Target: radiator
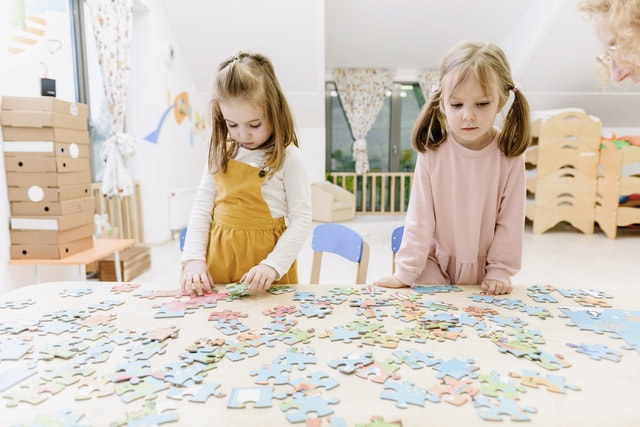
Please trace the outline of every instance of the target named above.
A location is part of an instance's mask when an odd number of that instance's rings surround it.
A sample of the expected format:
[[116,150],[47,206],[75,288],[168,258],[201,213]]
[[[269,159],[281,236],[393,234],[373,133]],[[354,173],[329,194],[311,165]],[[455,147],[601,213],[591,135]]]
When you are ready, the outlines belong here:
[[180,232],[187,225],[189,217],[195,198],[197,190],[197,187],[190,187],[186,188],[175,189],[169,193],[169,218],[170,230],[172,234]]

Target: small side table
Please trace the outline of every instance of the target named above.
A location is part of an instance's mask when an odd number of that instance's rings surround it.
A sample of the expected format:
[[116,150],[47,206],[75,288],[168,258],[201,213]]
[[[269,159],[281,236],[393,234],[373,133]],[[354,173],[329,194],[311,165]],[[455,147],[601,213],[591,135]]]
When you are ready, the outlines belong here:
[[79,280],[86,280],[86,265],[112,254],[114,257],[116,280],[122,282],[122,274],[120,262],[119,251],[132,246],[136,243],[136,239],[94,239],[94,247],[67,257],[60,259],[10,259],[8,264],[15,265],[34,265],[34,273],[35,283],[40,283],[39,266],[44,265],[78,265]]

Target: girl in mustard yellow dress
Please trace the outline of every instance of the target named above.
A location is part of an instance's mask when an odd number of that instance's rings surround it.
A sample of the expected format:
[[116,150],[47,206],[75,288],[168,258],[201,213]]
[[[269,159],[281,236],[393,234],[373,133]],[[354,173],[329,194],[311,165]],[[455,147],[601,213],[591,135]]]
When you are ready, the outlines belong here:
[[272,284],[298,284],[296,260],[311,228],[311,203],[309,178],[303,156],[299,149],[292,116],[270,60],[262,54],[241,52],[219,64],[211,102],[212,118],[212,131],[208,161],[203,173],[189,221],[181,262],[183,269],[180,284],[182,289],[200,294],[211,290],[215,284],[242,283],[249,285],[249,291],[267,290]]

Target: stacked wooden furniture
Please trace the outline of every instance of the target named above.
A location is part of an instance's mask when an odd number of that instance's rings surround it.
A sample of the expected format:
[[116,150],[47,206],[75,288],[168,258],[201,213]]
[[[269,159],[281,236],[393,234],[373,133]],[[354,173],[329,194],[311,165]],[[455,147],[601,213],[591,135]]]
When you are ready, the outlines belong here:
[[599,119],[590,116],[580,109],[565,109],[534,112],[532,124],[533,143],[525,155],[528,166],[527,187],[529,196],[526,211],[527,218],[532,221],[533,233],[538,234],[543,233],[561,222],[566,222],[586,234],[592,234],[594,230],[597,181],[598,177],[599,149],[601,134],[601,123]]
[[51,97],[11,97],[3,96],[2,101],[1,121],[3,134],[3,148],[11,213],[10,224],[11,228],[10,235],[11,240],[10,255],[12,259],[61,259],[93,247],[95,201],[91,193],[91,178],[89,153],[88,106]]
[[[600,151],[600,171],[597,186],[597,202],[595,212],[596,221],[607,236],[612,239],[617,236],[617,227],[635,224],[640,224],[640,145],[633,145],[623,137],[618,139],[614,138],[603,138]],[[630,168],[630,172],[626,173],[626,168]]]

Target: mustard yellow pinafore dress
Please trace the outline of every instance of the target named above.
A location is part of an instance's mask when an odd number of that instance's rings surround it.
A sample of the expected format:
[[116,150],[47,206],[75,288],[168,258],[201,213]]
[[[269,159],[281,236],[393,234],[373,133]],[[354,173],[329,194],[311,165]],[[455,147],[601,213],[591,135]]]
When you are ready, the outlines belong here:
[[[210,230],[206,259],[209,270],[215,284],[219,285],[240,282],[242,276],[271,253],[286,227],[284,217],[273,219],[268,206],[262,195],[261,187],[266,178],[260,175],[261,169],[230,158],[225,173],[215,173],[213,177],[217,192],[214,207],[212,224]],[[290,269],[275,284],[298,284],[297,265],[295,260]]]

